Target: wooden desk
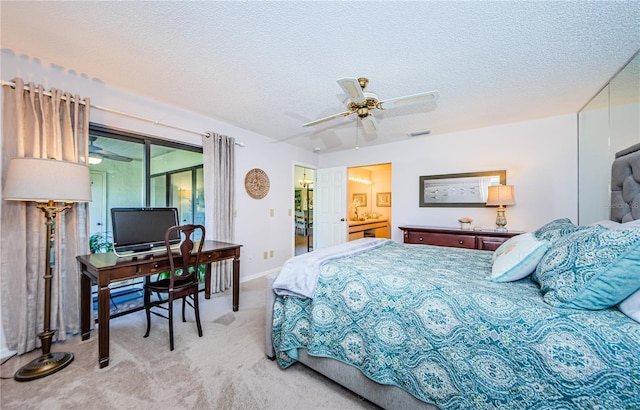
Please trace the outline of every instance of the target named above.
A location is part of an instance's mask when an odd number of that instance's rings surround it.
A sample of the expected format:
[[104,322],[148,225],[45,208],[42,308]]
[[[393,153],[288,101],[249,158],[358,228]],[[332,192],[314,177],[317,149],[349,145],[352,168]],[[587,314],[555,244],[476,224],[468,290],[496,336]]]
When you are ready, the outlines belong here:
[[[92,296],[91,291],[92,282],[98,285],[98,327],[99,367],[103,368],[109,365],[109,349],[110,291],[109,284],[116,281],[143,277],[170,270],[168,256],[166,252],[136,256],[118,257],[112,252],[108,253],[77,256],[81,274],[81,293],[80,314],[82,341],[90,338]],[[233,294],[232,305],[233,311],[238,311],[239,297],[240,245],[216,241],[205,241],[200,260],[206,266],[205,275],[205,298],[210,300],[211,290],[211,263],[233,258],[233,281],[232,288]]]

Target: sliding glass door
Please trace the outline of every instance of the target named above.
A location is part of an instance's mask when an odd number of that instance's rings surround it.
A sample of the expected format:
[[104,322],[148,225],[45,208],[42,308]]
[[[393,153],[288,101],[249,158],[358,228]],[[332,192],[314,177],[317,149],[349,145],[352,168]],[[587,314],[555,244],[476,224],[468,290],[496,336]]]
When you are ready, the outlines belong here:
[[[181,224],[192,223],[205,224],[204,203],[202,148],[168,141],[144,135],[108,128],[95,124],[90,124],[90,169],[93,200],[89,206],[90,232],[90,246],[92,254],[112,251],[111,221],[110,210],[115,207],[177,207]],[[127,281],[120,283],[112,284],[111,316],[115,317],[142,308],[142,294],[140,281]]]
[[[202,148],[163,140],[147,136],[108,128],[95,124],[90,125],[90,169],[92,180],[93,200],[90,205],[90,234],[94,239],[100,237],[108,242],[111,232],[110,209],[116,207],[178,207],[180,223],[195,223],[204,224],[204,202],[202,160]],[[96,252],[101,250],[92,248]]]
[[203,170],[202,165],[197,165],[188,168],[151,175],[151,207],[174,207],[178,209],[179,216],[181,224],[195,223],[204,225],[205,216],[204,207]]

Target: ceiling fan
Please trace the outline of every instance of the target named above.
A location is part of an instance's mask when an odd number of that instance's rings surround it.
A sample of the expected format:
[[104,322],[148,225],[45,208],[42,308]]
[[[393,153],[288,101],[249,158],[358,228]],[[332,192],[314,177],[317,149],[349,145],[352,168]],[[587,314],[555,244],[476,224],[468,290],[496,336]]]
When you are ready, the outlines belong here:
[[94,145],[94,141],[98,138],[94,136],[90,136],[89,155],[90,163],[99,163],[103,159],[108,159],[118,161],[127,162],[131,162],[132,158],[124,156],[105,150],[98,146]]
[[369,80],[363,77],[358,78],[344,78],[336,80],[348,97],[350,101],[347,105],[347,111],[336,114],[303,124],[303,127],[313,126],[321,123],[341,117],[346,117],[355,113],[361,119],[364,130],[369,133],[375,133],[377,129],[377,123],[373,113],[377,110],[384,110],[418,104],[435,102],[439,96],[438,91],[425,92],[406,96],[393,98],[381,101],[375,93],[365,90]]

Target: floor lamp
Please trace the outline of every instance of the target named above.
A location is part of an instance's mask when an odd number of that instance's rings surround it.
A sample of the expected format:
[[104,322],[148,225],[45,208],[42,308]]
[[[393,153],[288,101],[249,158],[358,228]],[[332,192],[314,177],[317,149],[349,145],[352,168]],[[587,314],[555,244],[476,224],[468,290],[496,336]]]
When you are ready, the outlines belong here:
[[[42,355],[23,366],[14,375],[15,381],[28,381],[48,376],[62,369],[74,360],[73,353],[57,352],[50,352],[53,336],[56,331],[51,329],[51,293],[52,283],[51,238],[55,228],[55,217],[70,208],[69,202],[91,202],[90,176],[88,166],[82,164],[50,159],[30,158],[15,158],[10,160],[3,195],[5,200],[38,202],[37,207],[44,212],[46,229],[46,236],[44,286],[44,330],[38,335],[42,345]],[[55,203],[62,203],[58,207]]]

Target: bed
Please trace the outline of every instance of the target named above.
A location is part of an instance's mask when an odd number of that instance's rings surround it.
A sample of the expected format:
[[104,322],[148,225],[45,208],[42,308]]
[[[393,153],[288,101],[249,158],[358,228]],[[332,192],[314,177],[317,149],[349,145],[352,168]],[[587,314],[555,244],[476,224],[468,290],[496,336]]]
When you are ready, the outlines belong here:
[[293,258],[285,264],[279,274],[268,277],[266,353],[284,369],[299,361],[381,407],[389,409],[425,408],[434,409],[521,408],[525,409],[572,408],[638,409],[640,400],[640,144],[618,154],[612,168],[612,188],[611,219],[588,226],[577,226],[567,219],[556,219],[532,232],[512,238],[494,252],[404,244],[369,238]]

